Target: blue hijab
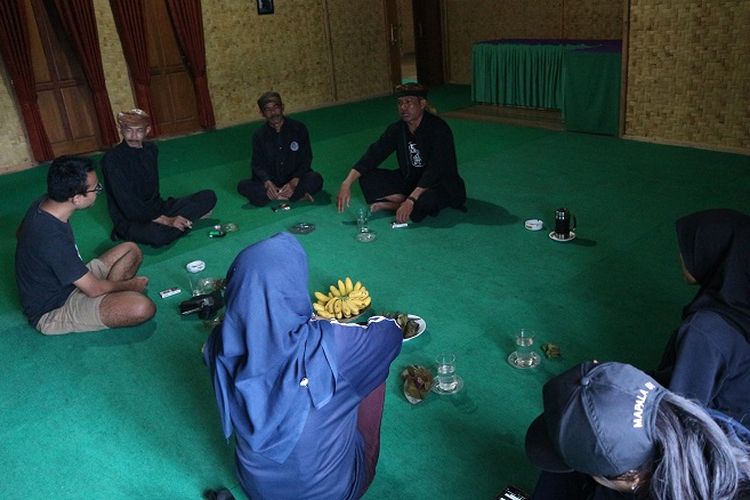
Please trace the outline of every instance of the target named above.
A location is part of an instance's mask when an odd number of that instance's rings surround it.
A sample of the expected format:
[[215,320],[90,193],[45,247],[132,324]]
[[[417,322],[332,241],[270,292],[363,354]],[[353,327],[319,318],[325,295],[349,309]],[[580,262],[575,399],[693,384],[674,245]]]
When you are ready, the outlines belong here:
[[215,328],[206,350],[207,362],[211,368],[214,387],[225,436],[229,438],[233,431],[255,452],[278,463],[284,463],[298,441],[311,407],[321,408],[330,401],[334,393],[337,373],[331,348],[326,344],[325,335],[331,324],[326,321],[311,321],[312,307],[307,289],[308,271],[306,254],[297,240],[288,233],[281,233],[246,248],[237,256],[227,275],[226,312],[223,324]]

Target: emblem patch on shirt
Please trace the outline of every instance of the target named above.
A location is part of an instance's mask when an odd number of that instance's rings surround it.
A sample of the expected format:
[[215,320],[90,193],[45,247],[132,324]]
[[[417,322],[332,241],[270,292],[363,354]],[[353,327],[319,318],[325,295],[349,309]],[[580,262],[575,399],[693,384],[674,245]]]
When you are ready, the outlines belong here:
[[424,167],[423,161],[421,157],[421,154],[415,143],[410,141],[408,144],[408,149],[411,163],[413,167],[418,168]]
[[295,152],[299,150],[299,143],[296,141],[292,141],[289,146],[290,150]]

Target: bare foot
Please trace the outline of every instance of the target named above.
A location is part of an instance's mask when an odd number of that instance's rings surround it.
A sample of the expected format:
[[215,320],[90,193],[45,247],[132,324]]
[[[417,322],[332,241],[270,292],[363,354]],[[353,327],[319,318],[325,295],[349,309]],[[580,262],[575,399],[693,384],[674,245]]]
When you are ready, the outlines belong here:
[[386,201],[379,201],[381,202],[376,202],[371,205],[370,208],[371,213],[373,213],[384,210],[387,211],[393,211],[397,209],[399,204],[394,202]]
[[311,203],[314,203],[315,200],[313,196],[306,192],[302,198]]

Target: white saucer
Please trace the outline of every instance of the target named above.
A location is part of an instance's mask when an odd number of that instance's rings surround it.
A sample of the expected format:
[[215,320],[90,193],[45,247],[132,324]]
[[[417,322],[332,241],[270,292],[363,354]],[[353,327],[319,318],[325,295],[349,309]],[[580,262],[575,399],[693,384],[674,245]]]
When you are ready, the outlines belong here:
[[524,225],[527,230],[532,231],[538,231],[544,228],[543,221],[540,219],[529,219],[525,221]]
[[555,241],[560,242],[566,242],[571,241],[576,238],[576,235],[574,231],[570,231],[570,233],[569,238],[565,239],[558,237],[554,231],[553,231],[549,233],[549,238]]
[[539,355],[533,352],[531,354],[531,361],[527,364],[520,364],[517,362],[518,358],[518,353],[514,351],[507,358],[508,363],[513,367],[519,369],[525,369],[534,368],[541,363],[541,359]]
[[416,315],[409,314],[408,317],[410,319],[416,321],[419,326],[416,334],[408,338],[404,338],[402,342],[407,342],[412,340],[416,338],[422,334],[426,329],[426,323],[424,319]]
[[435,377],[433,384],[432,391],[440,395],[451,395],[461,391],[464,385],[463,379],[459,376],[455,375],[456,383],[454,388],[450,390],[442,390],[439,386],[437,382],[437,377]]

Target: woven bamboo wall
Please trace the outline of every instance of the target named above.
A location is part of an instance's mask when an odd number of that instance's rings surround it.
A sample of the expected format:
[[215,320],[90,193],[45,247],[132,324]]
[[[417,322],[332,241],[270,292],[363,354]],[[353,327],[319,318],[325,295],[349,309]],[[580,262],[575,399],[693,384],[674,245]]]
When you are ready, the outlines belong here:
[[630,22],[626,134],[654,140],[735,148],[750,152],[750,0],[683,0],[679,2],[666,2],[655,0],[632,0]]
[[563,38],[580,39],[621,39],[624,10],[623,2],[616,0],[565,0],[563,7]]
[[255,100],[262,92],[272,89],[281,92],[288,110],[309,103],[331,102],[332,98],[331,86],[332,76],[322,0],[295,0],[275,3],[275,14],[258,16],[255,1],[242,1],[204,0],[203,7],[208,79],[218,127],[260,119]]
[[[282,92],[288,112],[344,101],[350,101],[390,92],[388,54],[383,1],[361,0],[287,0],[275,3],[275,14],[259,16],[253,0],[202,0],[208,81],[218,128],[260,119],[255,102],[262,92],[272,89]],[[113,112],[134,107],[134,100],[130,80],[108,0],[94,0],[104,72]],[[4,123],[0,131],[0,172],[27,167],[32,161],[25,134],[5,72],[0,61],[0,111]]]
[[22,166],[29,165],[32,160],[26,137],[25,129],[21,122],[18,109],[16,105],[9,79],[1,60],[0,61],[0,116],[2,120],[0,127],[0,174],[14,170],[14,166]]
[[384,2],[369,0],[327,0],[331,32],[333,61],[337,94],[337,100],[346,102],[391,91],[388,45]]
[[97,27],[104,74],[107,85],[107,89],[114,114],[121,110],[130,109],[135,106],[134,96],[131,88],[129,74],[110,6],[109,0],[93,0],[97,23]]
[[455,83],[471,83],[471,48],[473,43],[484,40],[503,38],[551,38],[621,39],[623,7],[621,2],[613,0],[477,0],[470,2],[463,0],[445,0],[446,8],[447,45],[449,80]]

